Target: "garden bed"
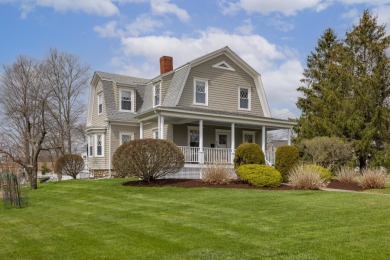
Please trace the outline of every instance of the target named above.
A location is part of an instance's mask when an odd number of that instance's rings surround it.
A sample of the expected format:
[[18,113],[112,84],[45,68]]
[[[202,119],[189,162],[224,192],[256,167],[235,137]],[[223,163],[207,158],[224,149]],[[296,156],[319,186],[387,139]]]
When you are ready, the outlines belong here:
[[[230,183],[226,184],[213,184],[205,183],[199,179],[160,179],[151,182],[141,181],[130,181],[123,183],[124,186],[153,187],[162,187],[166,186],[188,188],[199,188],[203,187],[222,188],[227,188],[250,189],[275,190],[292,190],[294,189],[290,186],[283,184],[279,187],[274,187],[260,188],[252,186],[250,184],[239,181],[234,181]],[[336,180],[332,180],[328,185],[327,188],[346,190],[357,191],[361,191],[364,190],[355,183],[346,183],[340,182]]]

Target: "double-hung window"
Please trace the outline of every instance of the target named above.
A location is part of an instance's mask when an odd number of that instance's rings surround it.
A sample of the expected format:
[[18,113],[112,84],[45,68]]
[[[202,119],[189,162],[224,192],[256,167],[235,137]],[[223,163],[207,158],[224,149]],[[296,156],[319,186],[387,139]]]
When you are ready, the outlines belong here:
[[98,94],[97,98],[98,110],[98,114],[101,114],[103,111],[103,94],[102,92]]
[[88,138],[88,156],[91,157],[95,156],[98,157],[103,157],[104,155],[104,135],[103,133],[99,133],[97,134],[89,135]]
[[156,130],[153,130],[153,137],[154,139],[158,139],[159,138],[159,134],[158,129],[154,129]]
[[196,78],[194,80],[194,104],[199,105],[208,105],[208,81],[204,79],[200,79]]
[[123,111],[134,111],[134,91],[132,90],[121,89],[120,92],[120,110]]
[[238,91],[239,105],[239,109],[246,110],[250,110],[251,105],[250,103],[251,95],[250,88],[243,87],[239,87]]
[[95,135],[96,149],[96,156],[98,156],[103,157],[104,155],[104,135],[102,134],[97,134]]
[[132,140],[134,140],[134,133],[120,133],[120,145],[122,145],[124,143],[128,142]]
[[94,136],[92,135],[90,136],[88,136],[88,156],[91,157],[95,154],[93,154],[94,150],[93,152],[94,140]]
[[160,105],[161,95],[161,84],[159,83],[155,85],[154,86],[154,106],[158,106]]

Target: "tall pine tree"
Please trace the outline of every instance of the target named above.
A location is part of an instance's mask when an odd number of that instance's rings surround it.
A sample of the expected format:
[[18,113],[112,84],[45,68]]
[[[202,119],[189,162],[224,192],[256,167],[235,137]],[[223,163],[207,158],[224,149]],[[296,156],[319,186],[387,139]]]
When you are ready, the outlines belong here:
[[321,37],[315,50],[307,59],[307,67],[303,74],[304,78],[300,81],[305,84],[297,89],[303,93],[303,97],[298,99],[297,105],[302,111],[302,115],[298,122],[296,129],[298,136],[297,141],[307,138],[309,139],[318,136],[334,136],[341,137],[353,143],[360,167],[364,168],[367,162],[390,141],[390,118],[388,102],[390,98],[389,80],[390,76],[388,55],[390,39],[386,34],[385,25],[377,25],[377,18],[366,10],[363,14],[358,25],[354,26],[343,41],[337,40],[337,37],[332,29],[327,29]]

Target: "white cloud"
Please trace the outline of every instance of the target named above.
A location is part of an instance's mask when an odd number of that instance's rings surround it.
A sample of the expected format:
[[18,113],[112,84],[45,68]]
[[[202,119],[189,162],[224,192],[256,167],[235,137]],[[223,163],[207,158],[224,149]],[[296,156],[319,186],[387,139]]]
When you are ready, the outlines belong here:
[[63,12],[72,11],[76,12],[78,11],[83,12],[89,14],[94,14],[102,16],[111,16],[119,13],[119,10],[115,4],[113,4],[111,0],[37,0],[36,5],[47,7],[50,7],[59,12]]
[[100,35],[100,37],[106,38],[119,37],[120,37],[121,33],[117,28],[117,22],[115,21],[111,21],[102,26],[96,26],[92,29]]
[[269,24],[277,29],[277,30],[285,32],[290,31],[293,29],[294,29],[294,24],[290,22],[288,22],[280,17],[280,15],[276,15],[270,18],[269,17],[268,24]]
[[240,9],[242,9],[249,13],[255,13],[268,14],[276,12],[287,16],[294,15],[299,11],[306,9],[312,8],[316,8],[320,3],[321,5],[321,0],[288,0],[290,1],[282,0],[265,1],[251,0],[241,0],[237,2],[222,1],[222,13],[232,13],[236,12]]
[[251,20],[250,19],[246,19],[241,26],[236,27],[236,29],[235,30],[240,33],[246,35],[250,35],[254,29],[255,28],[251,22]]
[[26,18],[28,14],[32,11],[37,7],[48,7],[53,9],[58,12],[66,12],[70,11],[75,12],[83,12],[88,14],[92,14],[102,16],[112,16],[118,14],[119,10],[115,4],[110,0],[2,0],[0,3],[10,3],[19,5],[21,10],[21,14],[22,18]]
[[130,24],[126,26],[126,30],[130,35],[134,36],[138,36],[142,34],[153,32],[156,28],[159,28],[163,26],[162,22],[153,18],[148,15],[139,15],[141,16],[137,17],[135,21],[134,21]]
[[187,11],[170,2],[169,0],[151,0],[151,8],[153,13],[158,14],[173,14],[177,16],[179,20],[183,22],[187,22],[190,20],[190,16]]

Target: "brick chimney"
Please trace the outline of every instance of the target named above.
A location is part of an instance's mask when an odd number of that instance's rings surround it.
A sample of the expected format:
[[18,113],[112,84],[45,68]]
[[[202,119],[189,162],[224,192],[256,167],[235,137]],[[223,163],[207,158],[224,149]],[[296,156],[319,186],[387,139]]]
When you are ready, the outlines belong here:
[[162,56],[160,59],[160,73],[163,74],[168,72],[172,70],[173,70],[173,58],[169,56]]

